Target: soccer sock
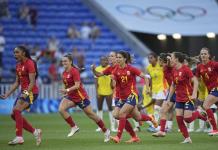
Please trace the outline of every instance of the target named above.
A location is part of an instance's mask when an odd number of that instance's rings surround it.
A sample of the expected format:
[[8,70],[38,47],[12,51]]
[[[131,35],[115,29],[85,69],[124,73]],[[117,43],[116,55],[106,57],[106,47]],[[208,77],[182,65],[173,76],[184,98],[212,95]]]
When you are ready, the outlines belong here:
[[187,118],[184,118],[185,122],[190,123],[198,118],[199,119],[206,121],[208,119],[202,115],[197,111],[196,111],[194,112],[193,112],[191,117]]
[[194,121],[190,123],[189,124],[189,128],[190,130],[194,130]]
[[157,105],[154,105],[154,116],[156,121],[158,122],[160,117],[160,111],[161,107]]
[[189,132],[188,134],[187,128],[184,122],[183,116],[176,116],[177,123],[180,130],[180,131],[185,138],[188,138],[189,136]]
[[[35,130],[29,122],[23,117],[23,128],[27,131],[31,133],[34,133]],[[13,113],[11,116],[11,117],[14,121],[15,119],[15,117]]]
[[97,113],[98,117],[103,120],[103,111],[102,110],[98,110]]
[[114,131],[115,127],[115,119],[112,114],[112,111],[110,111],[108,112],[109,116],[110,123],[111,129],[113,129]]
[[70,116],[66,119],[65,120],[69,125],[70,127],[74,127],[75,125],[75,124],[71,116]]
[[133,120],[135,128],[140,127],[139,122],[138,122],[134,120]]
[[167,121],[167,128],[171,130],[173,126],[173,121]]
[[200,129],[204,129],[205,122],[203,120],[199,120],[199,127]]
[[165,119],[161,119],[160,122],[160,131],[165,132],[166,120]]
[[23,121],[21,113],[21,111],[15,109],[13,112],[14,112],[14,114],[16,125],[16,136],[22,137],[22,131],[23,125]]
[[117,135],[120,139],[121,138],[123,131],[124,127],[125,129],[126,123],[126,119],[127,121],[126,117],[122,117],[124,118],[120,118],[119,123]]
[[141,121],[151,121],[153,119],[149,116],[144,114],[141,114]]
[[34,133],[35,130],[29,122],[23,117],[23,128],[28,131],[32,133]]
[[136,135],[132,127],[132,126],[128,120],[126,120],[126,123],[125,128],[127,132],[132,136],[130,137],[136,137]]
[[100,119],[97,123],[97,124],[101,129],[104,133],[105,132],[107,131],[107,127],[106,129],[104,122]]
[[206,110],[208,118],[209,121],[212,126],[213,130],[217,130],[217,127],[214,116],[213,112],[210,108]]

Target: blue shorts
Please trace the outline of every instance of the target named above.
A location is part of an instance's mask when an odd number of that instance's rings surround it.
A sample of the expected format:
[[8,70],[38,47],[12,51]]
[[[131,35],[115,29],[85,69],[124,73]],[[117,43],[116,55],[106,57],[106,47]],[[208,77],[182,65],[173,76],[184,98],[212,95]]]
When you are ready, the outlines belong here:
[[218,97],[218,88],[213,88],[209,93],[209,94],[214,96],[217,97]]
[[90,105],[91,102],[89,101],[91,100],[85,99],[80,102],[75,102],[75,104],[81,108],[82,109],[83,109]]
[[114,99],[115,107],[119,101],[119,98],[114,98]]
[[83,109],[90,105],[91,101],[90,103],[90,100],[86,99],[82,100],[83,101],[77,102],[73,101],[72,98],[68,97],[69,96],[64,96],[64,98],[68,100],[73,102],[82,109]]
[[16,105],[18,100],[21,100],[26,102],[30,104],[29,105],[27,109],[30,108],[30,107],[37,98],[38,96],[38,94],[34,94],[30,93],[29,96],[25,97],[27,98],[22,97],[22,93],[19,93],[18,97],[17,98],[14,103],[14,107]]
[[[175,91],[171,97],[170,102],[171,102],[175,103],[176,101],[176,96]],[[167,97],[165,100],[166,102],[168,100],[169,94],[168,92]]]
[[195,108],[193,102],[189,101],[187,102],[176,102],[176,104],[175,108],[180,109],[187,110],[191,110],[191,111],[195,110]]
[[130,104],[128,105],[136,106],[138,97],[136,95],[132,94],[130,94],[128,98],[124,100],[119,100],[116,105],[116,107],[122,108],[125,103]]

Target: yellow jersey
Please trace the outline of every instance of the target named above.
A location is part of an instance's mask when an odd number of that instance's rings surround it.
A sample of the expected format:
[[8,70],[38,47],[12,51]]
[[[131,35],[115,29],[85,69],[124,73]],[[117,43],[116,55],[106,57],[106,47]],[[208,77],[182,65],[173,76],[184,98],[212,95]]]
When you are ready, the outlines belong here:
[[163,67],[160,66],[158,62],[157,65],[153,67],[150,63],[147,68],[146,67],[148,73],[149,73],[151,77],[152,87],[152,93],[155,93],[156,94],[160,92],[160,91],[164,91],[165,90],[164,79]]
[[[151,102],[152,100],[151,96],[146,94],[146,85],[144,85],[142,93],[143,97],[143,106],[145,106]],[[147,114],[150,114],[148,115],[152,114],[153,116],[154,112],[154,104],[149,105],[151,106],[146,107],[146,110]]]
[[198,91],[198,99],[202,101],[206,100],[205,99],[208,95],[208,91],[202,79],[199,80]]
[[[103,96],[110,95],[113,93],[111,86],[111,77],[109,76],[103,75],[105,76],[98,77],[97,80],[98,87],[97,91],[99,95],[105,95]],[[96,66],[96,71],[101,72],[103,71],[108,67],[110,66],[105,67],[99,66],[97,68]]]

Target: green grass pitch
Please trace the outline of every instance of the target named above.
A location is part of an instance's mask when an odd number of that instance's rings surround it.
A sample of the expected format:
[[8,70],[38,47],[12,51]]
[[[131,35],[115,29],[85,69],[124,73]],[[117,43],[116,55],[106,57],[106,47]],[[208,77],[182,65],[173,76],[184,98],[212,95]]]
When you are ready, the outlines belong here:
[[[12,146],[8,146],[7,143],[10,140],[15,137],[15,125],[8,114],[7,116],[1,115],[0,118],[0,150],[23,150],[21,149],[30,150],[93,150],[216,150],[218,147],[218,137],[210,137],[204,133],[191,133],[193,144],[179,144],[183,139],[181,134],[177,132],[177,125],[174,124],[174,132],[170,133],[164,138],[155,138],[150,135],[152,134],[145,131],[146,126],[143,126],[143,131],[137,134],[141,139],[141,143],[127,144],[124,141],[130,138],[128,134],[124,131],[122,142],[118,144],[112,142],[106,143],[103,142],[104,135],[100,133],[96,133],[95,130],[97,127],[95,123],[87,118],[83,113],[72,113],[73,118],[79,127],[80,131],[70,138],[66,137],[69,131],[69,127],[64,121],[59,114],[40,115],[36,114],[25,114],[25,117],[32,123],[34,127],[41,128],[43,131],[43,139],[42,143],[40,147],[35,146],[35,141],[34,136],[24,131],[24,137],[25,143],[22,145]],[[108,117],[105,117],[106,124],[109,125],[108,121]],[[113,132],[112,135],[116,135]]]

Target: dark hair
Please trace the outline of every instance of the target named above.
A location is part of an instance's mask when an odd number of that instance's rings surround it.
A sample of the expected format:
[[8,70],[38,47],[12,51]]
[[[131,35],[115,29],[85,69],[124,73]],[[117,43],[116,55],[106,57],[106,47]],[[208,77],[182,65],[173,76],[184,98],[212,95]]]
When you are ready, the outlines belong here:
[[132,62],[132,57],[130,53],[128,52],[126,52],[127,59],[126,62],[127,63],[131,64]]
[[34,65],[36,73],[35,79],[39,78],[38,77],[38,70],[37,63],[32,59],[29,51],[26,46],[22,45],[18,45],[20,46],[15,47],[25,53],[25,57],[27,57],[27,58],[32,60],[34,63]]
[[126,60],[125,63],[130,63],[131,62],[131,58],[130,54],[125,51],[120,51],[116,53],[119,54],[123,56]]
[[71,53],[68,53],[63,56],[64,57],[68,58],[72,63],[70,64],[73,66],[74,66],[73,61],[73,57]]
[[171,57],[172,56],[168,53],[160,53],[160,57],[158,57],[162,60],[163,60],[164,63],[167,63],[168,59],[167,57]]
[[177,58],[180,63],[184,63],[184,62],[186,55],[180,52],[173,52],[173,53],[175,57],[176,58]]
[[210,54],[210,49],[206,47],[204,47],[200,50],[204,50],[208,51],[208,54]]
[[64,57],[68,58],[71,62],[71,66],[79,70],[80,73],[86,69],[84,68],[79,68],[78,66],[74,65],[73,61],[73,57],[71,53],[68,53],[63,56]]
[[152,52],[147,56],[150,57],[148,56],[152,56],[157,60],[158,59],[158,55],[156,53]]

